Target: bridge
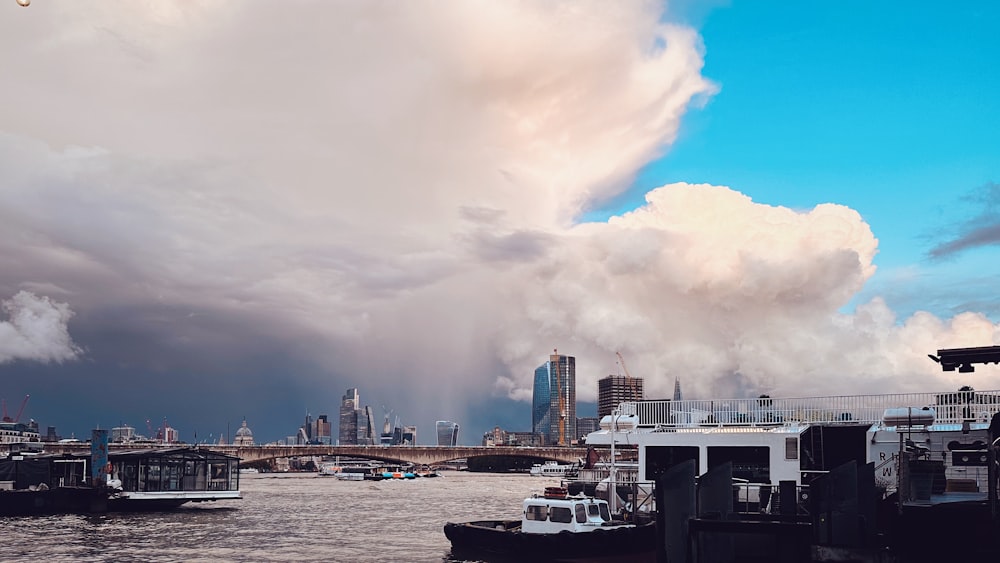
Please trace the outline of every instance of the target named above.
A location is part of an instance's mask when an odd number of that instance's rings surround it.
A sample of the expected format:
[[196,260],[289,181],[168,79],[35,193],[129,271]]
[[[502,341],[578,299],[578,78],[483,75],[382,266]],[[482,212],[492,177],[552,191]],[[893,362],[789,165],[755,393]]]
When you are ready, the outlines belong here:
[[[587,447],[561,447],[463,446],[450,447],[438,446],[386,446],[274,445],[252,446],[224,445],[197,445],[198,448],[239,457],[243,463],[261,462],[282,458],[316,456],[337,456],[368,459],[394,463],[411,463],[417,465],[433,465],[459,459],[499,456],[508,456],[542,461],[553,460],[565,463],[576,462],[587,455]],[[91,446],[87,443],[75,443],[61,444],[45,443],[45,452],[56,454],[89,454]],[[133,450],[150,446],[112,443],[109,447],[109,452]],[[185,446],[185,444],[154,446],[164,448]]]

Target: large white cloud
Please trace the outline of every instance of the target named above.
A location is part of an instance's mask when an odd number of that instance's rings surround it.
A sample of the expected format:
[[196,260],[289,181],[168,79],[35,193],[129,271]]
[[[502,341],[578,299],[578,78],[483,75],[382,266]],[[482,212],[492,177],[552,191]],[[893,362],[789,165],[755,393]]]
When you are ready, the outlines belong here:
[[[679,377],[690,396],[740,396],[765,392],[792,396],[862,392],[887,392],[950,389],[970,382],[944,372],[926,356],[940,348],[1000,343],[1000,329],[982,315],[967,313],[945,321],[923,312],[901,321],[879,298],[847,314],[841,311],[875,271],[876,238],[858,213],[844,206],[825,204],[804,212],[761,204],[729,188],[705,185],[671,184],[648,193],[646,206],[605,223],[582,224],[568,231],[548,258],[518,270],[515,276],[527,283],[509,283],[511,303],[500,338],[505,359],[516,367],[513,377],[500,379],[499,387],[522,399],[530,396],[530,370],[545,358],[538,352],[539,339],[557,345],[566,352],[582,351],[578,364],[587,367],[582,396],[594,397],[597,378],[616,371],[614,351],[624,351],[632,375],[644,377],[651,397],[670,397],[675,379]],[[1000,388],[1000,371],[981,366],[974,382],[980,388]]]
[[[39,4],[0,18],[0,66],[6,73],[0,103],[0,293],[63,291],[83,322],[108,309],[131,312],[138,326],[220,351],[240,348],[243,330],[265,334],[360,386],[404,386],[437,406],[486,387],[524,398],[532,370],[554,346],[580,357],[581,398],[593,398],[597,378],[613,370],[613,351],[622,350],[653,392],[666,394],[677,374],[693,389],[820,391],[839,373],[860,385],[885,379],[898,388],[914,374],[928,379],[934,366],[908,362],[951,342],[972,345],[996,342],[996,328],[980,317],[942,321],[919,316],[899,322],[877,300],[853,315],[839,312],[874,270],[875,238],[857,212],[831,204],[805,212],[758,204],[728,187],[671,185],[649,193],[647,206],[606,223],[573,224],[582,211],[623,190],[637,170],[674,142],[682,114],[717,89],[703,77],[700,39],[693,29],[661,23],[659,4],[646,2],[295,3],[85,2]],[[204,317],[231,319],[234,333],[207,335],[141,313],[157,306],[179,311],[191,324]]]
[[28,291],[20,291],[10,298],[0,301],[0,309],[8,319],[0,321],[0,363],[23,360],[48,362],[52,361],[59,362],[76,358],[81,351],[70,337],[67,324],[73,313],[65,303],[58,303],[46,297],[40,297]]

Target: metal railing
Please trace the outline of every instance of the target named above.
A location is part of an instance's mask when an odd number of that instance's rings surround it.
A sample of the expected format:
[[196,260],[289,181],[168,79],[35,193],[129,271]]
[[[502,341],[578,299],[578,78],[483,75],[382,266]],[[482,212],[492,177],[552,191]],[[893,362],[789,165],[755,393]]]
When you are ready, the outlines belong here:
[[[591,483],[598,483],[610,477],[610,467],[595,467],[593,468],[581,468],[578,472],[576,480]],[[618,484],[631,484],[638,480],[638,467],[630,467],[628,468],[617,468],[615,472],[615,479]]]
[[638,416],[638,426],[670,428],[700,426],[760,426],[803,423],[858,423],[873,424],[882,421],[885,410],[909,407],[929,407],[935,410],[935,424],[960,424],[966,421],[988,422],[994,413],[1000,412],[1000,391],[957,391],[933,393],[916,393],[789,398],[768,398],[713,400],[657,400],[626,402],[620,406],[622,414]]

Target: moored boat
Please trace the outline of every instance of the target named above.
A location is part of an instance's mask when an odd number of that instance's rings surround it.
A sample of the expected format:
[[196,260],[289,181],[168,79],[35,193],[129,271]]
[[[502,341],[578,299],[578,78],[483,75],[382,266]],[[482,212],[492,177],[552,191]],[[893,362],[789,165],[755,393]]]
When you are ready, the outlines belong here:
[[576,475],[579,469],[579,464],[562,464],[556,461],[546,461],[541,464],[535,464],[530,468],[529,473],[532,476],[561,478],[572,477]]
[[549,487],[542,496],[535,495],[524,500],[521,520],[486,520],[461,523],[447,523],[444,528],[445,534],[452,544],[452,556],[477,557],[496,555],[515,558],[519,560],[543,560],[608,559],[633,561],[653,556],[656,538],[655,522],[641,525],[612,520],[607,501],[581,495],[569,496],[563,487]]

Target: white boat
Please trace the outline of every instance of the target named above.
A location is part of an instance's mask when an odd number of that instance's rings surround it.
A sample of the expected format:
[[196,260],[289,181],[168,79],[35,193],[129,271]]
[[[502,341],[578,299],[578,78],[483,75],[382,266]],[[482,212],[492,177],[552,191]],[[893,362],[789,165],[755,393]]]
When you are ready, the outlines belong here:
[[323,477],[336,477],[340,475],[342,471],[342,467],[338,464],[321,464],[319,469],[318,476]]
[[1000,391],[978,391],[970,398],[962,396],[962,392],[798,398],[784,399],[761,397],[756,399],[655,401],[621,404],[621,410],[628,415],[628,424],[612,427],[610,416],[601,421],[601,429],[586,436],[587,445],[634,444],[638,450],[638,483],[649,483],[676,464],[693,459],[698,476],[725,462],[732,462],[734,479],[746,485],[740,487],[739,500],[744,510],[767,510],[768,495],[760,496],[761,487],[792,480],[800,487],[846,462],[860,459],[875,463],[878,485],[890,493],[897,489],[900,434],[912,453],[935,461],[940,482],[945,488],[987,490],[985,448],[989,418],[1000,409]]
[[238,472],[242,475],[253,474],[258,474],[259,470],[256,468],[251,467],[248,467],[244,468],[240,468]]
[[535,464],[531,467],[529,472],[531,476],[561,478],[575,476],[579,468],[579,464],[562,464],[556,461],[546,461],[541,464]]
[[617,560],[633,560],[641,556],[652,554],[656,544],[655,522],[639,525],[612,520],[607,501],[581,495],[569,496],[563,487],[547,487],[543,496],[535,495],[523,500],[521,520],[490,520],[446,524],[444,530],[452,545],[452,555],[480,557],[484,555],[501,555],[522,560],[569,560],[583,558],[613,557]]

